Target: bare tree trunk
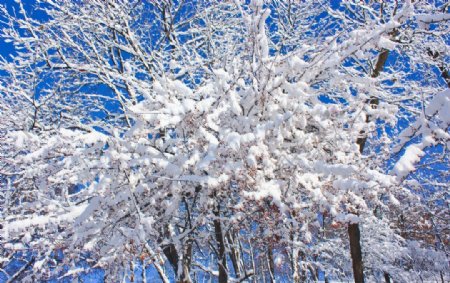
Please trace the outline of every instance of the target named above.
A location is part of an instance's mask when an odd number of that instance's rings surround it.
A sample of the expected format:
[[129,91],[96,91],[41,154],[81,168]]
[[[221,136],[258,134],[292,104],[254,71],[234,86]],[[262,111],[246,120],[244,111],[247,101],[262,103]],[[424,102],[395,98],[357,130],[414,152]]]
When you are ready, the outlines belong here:
[[294,249],[293,256],[293,260],[292,258],[293,264],[292,262],[293,268],[293,282],[296,283],[300,283],[301,281],[300,274],[300,270],[298,262],[298,255],[297,257],[298,252],[295,250]]
[[217,204],[217,208],[214,212],[216,219],[213,221],[214,223],[215,234],[216,240],[218,247],[218,255],[219,279],[218,283],[227,283],[228,281],[228,276],[226,259],[225,248],[224,236],[223,233],[220,220],[220,208]]
[[[362,253],[360,241],[360,231],[358,223],[348,224],[348,231],[353,269],[354,279],[356,283],[360,283],[364,282],[363,264],[362,257]],[[378,77],[383,70],[385,64],[388,58],[389,50],[383,50],[379,55],[374,69],[372,73],[372,77],[374,78]],[[361,137],[358,138],[356,142],[359,146],[359,150],[362,155],[366,144],[367,139],[367,135],[363,132],[361,132]],[[376,108],[379,104],[379,98],[373,96],[368,102],[372,108]],[[370,115],[367,115],[366,120],[367,123],[370,122]]]
[[272,244],[269,244],[268,247],[267,253],[268,267],[269,265],[270,281],[271,283],[275,283],[275,273],[274,266],[273,251]]
[[229,232],[227,236],[229,247],[230,245],[230,255],[234,270],[236,278],[241,278],[242,273],[241,270],[241,258],[240,251],[238,247],[237,239],[234,235],[235,232]]
[[391,283],[390,277],[389,273],[385,272],[384,271],[384,275],[385,281],[387,283]]
[[[178,283],[184,283],[191,282],[189,274],[190,270],[191,261],[192,253],[192,243],[188,243],[183,255],[183,258],[181,258],[181,266],[179,266],[180,256],[174,244],[173,243],[162,246],[162,249],[164,254],[172,267]],[[168,227],[166,227],[166,233],[168,233]]]
[[307,280],[307,270],[306,259],[306,255],[303,251],[299,251],[299,255],[302,261],[300,281],[302,282],[306,282]]
[[316,268],[312,268],[314,267],[309,264],[308,265],[308,269],[311,274],[312,278],[314,282],[317,282],[319,277],[319,270]]
[[348,224],[348,233],[350,242],[350,246],[354,278],[355,283],[364,283],[363,264],[362,259],[362,255],[360,241],[360,233],[359,224]]
[[187,241],[182,261],[182,269],[181,271],[182,273],[178,281],[180,283],[187,283],[192,282],[191,278],[190,277],[190,270],[192,258],[192,241],[190,240],[191,241]]
[[175,274],[177,274],[178,270],[178,255],[174,244],[169,244],[162,247],[164,255],[165,255],[172,267]]

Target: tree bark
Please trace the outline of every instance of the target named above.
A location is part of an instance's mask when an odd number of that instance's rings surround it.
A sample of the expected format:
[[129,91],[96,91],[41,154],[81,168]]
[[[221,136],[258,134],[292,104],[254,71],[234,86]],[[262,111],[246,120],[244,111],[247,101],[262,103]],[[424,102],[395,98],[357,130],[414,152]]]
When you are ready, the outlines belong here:
[[177,274],[178,270],[178,254],[174,244],[167,244],[169,245],[165,245],[162,247],[164,255],[165,255],[171,265],[173,269],[175,274]]
[[190,240],[186,242],[186,246],[183,257],[182,264],[182,273],[179,279],[178,280],[179,283],[187,283],[192,282],[192,280],[190,276],[190,272],[192,259],[192,241]]
[[364,283],[363,264],[362,259],[362,255],[360,241],[360,233],[359,224],[352,223],[348,225],[348,233],[350,241],[350,247],[351,253],[354,278],[355,283]]
[[236,242],[238,238],[234,236],[235,232],[229,232],[227,235],[228,242],[230,249],[230,256],[235,274],[236,279],[237,278],[241,278],[241,274],[242,274],[240,265],[241,261],[241,258],[239,248],[237,248],[238,243]]
[[[163,252],[172,267],[176,277],[178,283],[184,283],[191,282],[190,275],[189,276],[192,254],[192,243],[188,242],[184,252],[183,257],[181,260],[181,265],[179,267],[180,256],[178,251],[173,243],[162,246]],[[181,266],[181,270],[180,269]]]
[[[348,225],[348,232],[350,243],[351,254],[353,270],[354,278],[355,282],[360,283],[364,282],[363,266],[361,245],[360,242],[360,233],[359,224],[356,223]],[[383,70],[385,64],[388,58],[389,50],[383,50],[379,55],[374,69],[372,73],[371,77],[374,78],[378,77]],[[358,138],[356,142],[359,146],[359,150],[362,155],[366,144],[367,139],[367,135],[363,132],[361,132],[361,137]],[[375,97],[371,97],[371,98],[368,102],[372,108],[376,108],[379,104],[379,98]],[[370,115],[367,115],[366,120],[367,123],[370,122]]]
[[225,246],[224,237],[221,225],[220,218],[220,208],[218,205],[217,208],[214,212],[216,219],[213,221],[214,223],[215,234],[216,240],[218,247],[218,255],[219,279],[218,283],[227,283],[228,281],[227,262],[226,264]]
[[273,283],[275,282],[275,273],[274,264],[273,251],[272,247],[273,248],[271,244],[268,245],[267,256],[268,261],[270,276],[270,282]]

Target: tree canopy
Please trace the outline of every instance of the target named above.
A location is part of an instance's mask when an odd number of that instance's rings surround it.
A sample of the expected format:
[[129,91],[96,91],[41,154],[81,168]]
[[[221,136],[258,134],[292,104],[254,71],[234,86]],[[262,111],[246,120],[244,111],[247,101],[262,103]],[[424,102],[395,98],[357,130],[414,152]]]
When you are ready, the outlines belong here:
[[19,0],[0,6],[1,44],[12,51],[0,56],[0,281],[70,280],[94,275],[99,281],[200,282],[302,282],[310,280],[400,281],[449,281],[449,222],[450,77],[449,70],[450,5],[445,1],[385,1],[363,0],[328,1],[258,0],[247,1],[167,0],[93,0],[85,1],[37,0],[33,4]]

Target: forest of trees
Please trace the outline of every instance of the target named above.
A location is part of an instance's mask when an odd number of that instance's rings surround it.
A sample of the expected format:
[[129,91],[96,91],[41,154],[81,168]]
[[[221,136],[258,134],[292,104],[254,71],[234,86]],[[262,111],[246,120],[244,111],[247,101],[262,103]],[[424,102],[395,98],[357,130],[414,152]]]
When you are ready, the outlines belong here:
[[398,282],[449,282],[450,198],[450,3],[443,0],[250,0],[9,0],[0,5],[0,282],[309,282],[313,281]]

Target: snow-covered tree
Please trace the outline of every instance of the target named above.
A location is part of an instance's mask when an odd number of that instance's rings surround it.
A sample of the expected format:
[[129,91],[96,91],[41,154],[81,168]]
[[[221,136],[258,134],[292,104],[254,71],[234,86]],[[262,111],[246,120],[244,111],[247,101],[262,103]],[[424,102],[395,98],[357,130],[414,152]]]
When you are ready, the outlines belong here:
[[[15,52],[0,62],[1,160],[1,264],[6,265],[17,255],[28,262],[8,277],[31,281],[52,278],[76,277],[97,267],[105,271],[106,281],[117,281],[118,276],[134,281],[137,269],[154,271],[160,281],[194,282],[209,279],[220,282],[333,280],[338,279],[405,281],[448,277],[446,215],[445,184],[449,177],[430,173],[414,182],[411,177],[423,157],[441,152],[439,162],[448,168],[450,92],[444,90],[448,81],[448,4],[438,2],[406,1],[220,1],[136,1],[126,0],[56,1],[37,1],[34,16],[23,2],[2,8],[3,41],[14,46]],[[413,232],[434,229],[422,237],[404,231],[398,211],[425,224],[413,226]],[[431,234],[438,239],[435,246],[428,241]],[[424,188],[425,196],[416,191],[417,186]]]

